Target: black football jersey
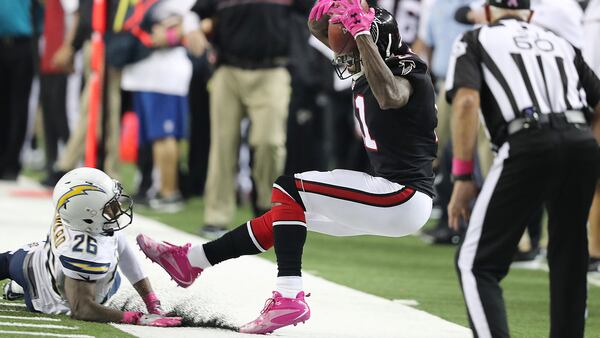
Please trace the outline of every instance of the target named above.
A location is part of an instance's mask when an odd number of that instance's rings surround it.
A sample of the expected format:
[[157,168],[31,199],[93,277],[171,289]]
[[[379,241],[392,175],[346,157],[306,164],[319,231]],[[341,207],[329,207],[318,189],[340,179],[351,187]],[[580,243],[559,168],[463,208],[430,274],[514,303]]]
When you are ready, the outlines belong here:
[[425,63],[414,54],[408,54],[400,57],[395,56],[386,60],[386,64],[390,67],[394,75],[403,77],[412,83],[413,92],[407,104],[401,108],[385,110],[381,109],[367,81],[366,76],[362,76],[355,81],[353,88],[355,116],[359,122],[363,137],[365,147],[375,174],[389,180],[412,188],[433,197],[433,186],[434,176],[432,168],[432,161],[436,158],[437,146],[437,137],[434,131],[437,125],[437,113],[435,105],[435,94],[431,78]]

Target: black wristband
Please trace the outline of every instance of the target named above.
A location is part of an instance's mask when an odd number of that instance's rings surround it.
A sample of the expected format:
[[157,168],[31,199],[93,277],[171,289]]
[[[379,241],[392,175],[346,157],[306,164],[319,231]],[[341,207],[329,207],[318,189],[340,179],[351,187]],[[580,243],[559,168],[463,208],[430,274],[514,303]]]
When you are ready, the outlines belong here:
[[471,174],[465,174],[461,175],[451,175],[451,182],[462,181],[472,181],[473,179],[473,175]]

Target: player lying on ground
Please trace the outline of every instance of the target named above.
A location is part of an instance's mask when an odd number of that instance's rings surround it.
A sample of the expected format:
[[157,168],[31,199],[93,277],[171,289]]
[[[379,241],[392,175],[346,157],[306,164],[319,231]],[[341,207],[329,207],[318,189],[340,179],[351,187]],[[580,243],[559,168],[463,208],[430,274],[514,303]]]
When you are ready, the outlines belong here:
[[[64,175],[55,186],[53,200],[56,212],[46,241],[30,244],[20,249],[0,254],[0,280],[9,278],[23,288],[26,305],[29,311],[51,314],[69,314],[76,319],[101,322],[110,322],[154,326],[179,326],[182,322],[180,317],[166,317],[159,301],[124,235],[118,232],[132,222],[132,199],[124,194],[120,183],[99,170],[90,168],[77,168]],[[149,314],[138,312],[123,312],[103,306],[118,290],[121,281],[117,265],[145,302]]]
[[356,40],[356,47],[350,53],[337,58],[352,75],[356,117],[360,122],[367,151],[376,176],[348,170],[336,170],[329,172],[309,172],[279,177],[273,185],[271,210],[229,232],[217,240],[201,245],[176,246],[166,243],[158,243],[143,235],[138,235],[138,244],[149,258],[163,267],[181,287],[190,286],[203,270],[228,259],[264,252],[274,245],[277,258],[278,274],[275,291],[258,318],[240,328],[243,333],[265,333],[309,319],[310,311],[302,291],[301,261],[307,230],[338,236],[375,235],[394,237],[404,236],[417,231],[429,218],[432,206],[433,184],[432,162],[436,153],[434,90],[426,65],[402,43],[396,22],[391,14],[380,8],[363,10],[359,2],[320,0],[312,11],[309,23],[314,34],[329,46],[327,37],[328,21],[343,24]]

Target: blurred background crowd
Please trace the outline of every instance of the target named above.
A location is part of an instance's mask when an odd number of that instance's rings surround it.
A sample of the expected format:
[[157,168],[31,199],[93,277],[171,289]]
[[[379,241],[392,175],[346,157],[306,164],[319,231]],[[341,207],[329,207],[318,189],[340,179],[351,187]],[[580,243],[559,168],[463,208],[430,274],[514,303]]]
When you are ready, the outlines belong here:
[[[270,208],[271,183],[281,174],[338,168],[369,171],[369,166],[353,113],[350,81],[336,78],[332,64],[333,53],[309,34],[306,21],[314,0],[105,0],[105,13],[99,13],[92,0],[0,0],[0,180],[13,180],[27,172],[43,172],[40,181],[51,188],[64,173],[83,164],[91,138],[97,149],[93,162],[113,177],[120,177],[123,166],[135,166],[135,204],[163,212],[179,212],[191,196],[203,197],[203,218],[195,220],[205,237],[218,237],[231,223],[236,207],[248,202],[257,216]],[[439,149],[436,164],[436,209],[433,225],[421,234],[431,244],[458,244],[462,233],[448,230],[446,207],[453,187],[449,176],[452,155],[449,142],[451,109],[444,99],[444,81],[453,42],[463,32],[485,22],[482,0],[372,0],[369,5],[384,7],[396,16],[403,39],[428,63],[437,91]],[[533,0],[533,22],[557,33],[582,50],[588,64],[600,75],[600,0]],[[515,260],[530,261],[543,257],[543,209],[531,221]],[[600,189],[590,214],[590,270],[600,271]],[[491,164],[494,155],[482,127],[477,152],[477,179],[481,184]],[[104,58],[98,59],[93,43],[96,19],[102,21]],[[100,77],[100,97],[92,84]]]

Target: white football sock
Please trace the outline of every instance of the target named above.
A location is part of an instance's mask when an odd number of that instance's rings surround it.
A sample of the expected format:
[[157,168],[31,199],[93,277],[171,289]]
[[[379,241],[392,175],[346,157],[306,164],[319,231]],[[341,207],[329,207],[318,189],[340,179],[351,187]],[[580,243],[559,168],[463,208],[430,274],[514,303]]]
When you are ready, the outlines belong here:
[[276,289],[283,297],[290,298],[296,298],[297,294],[302,291],[303,285],[302,276],[284,276],[282,277],[277,277],[276,285]]
[[212,266],[212,265],[207,258],[204,250],[203,245],[194,245],[188,250],[187,257],[191,265],[198,268],[205,269]]

